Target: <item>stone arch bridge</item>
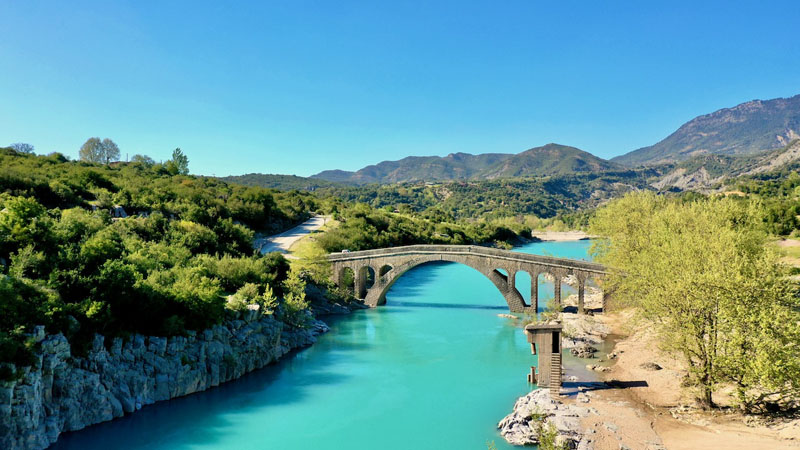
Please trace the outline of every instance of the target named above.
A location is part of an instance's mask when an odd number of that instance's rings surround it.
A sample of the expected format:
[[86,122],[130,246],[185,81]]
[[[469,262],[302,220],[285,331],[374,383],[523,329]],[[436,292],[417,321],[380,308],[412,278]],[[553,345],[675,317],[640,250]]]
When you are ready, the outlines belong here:
[[[372,307],[384,304],[387,291],[402,274],[416,266],[433,261],[446,261],[464,264],[476,270],[488,278],[503,295],[511,312],[536,314],[538,306],[538,278],[540,274],[548,274],[553,278],[556,304],[561,303],[561,283],[568,275],[574,275],[577,281],[578,299],[578,313],[584,313],[584,295],[586,281],[591,278],[603,279],[607,272],[603,265],[586,261],[527,254],[513,251],[467,245],[414,245],[390,248],[332,254],[327,257],[332,264],[334,281],[343,288],[346,268],[353,271],[355,296]],[[521,271],[527,272],[531,278],[531,304],[526,303],[524,298],[515,285],[516,274]],[[371,268],[374,275],[374,283],[368,287],[368,275]]]

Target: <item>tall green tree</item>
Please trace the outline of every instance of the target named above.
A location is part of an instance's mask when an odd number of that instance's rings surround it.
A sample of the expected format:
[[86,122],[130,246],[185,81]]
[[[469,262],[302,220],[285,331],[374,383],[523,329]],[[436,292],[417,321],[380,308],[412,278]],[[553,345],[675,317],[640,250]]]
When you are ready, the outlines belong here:
[[596,243],[593,249],[597,260],[613,268],[608,282],[618,302],[636,307],[643,316],[657,324],[664,346],[670,350],[680,352],[688,365],[690,382],[697,388],[700,402],[709,407],[714,406],[713,395],[721,386],[735,386],[742,406],[754,410],[769,401],[795,399],[800,392],[800,360],[796,354],[800,333],[797,297],[777,254],[768,246],[763,228],[763,209],[760,204],[736,199],[716,198],[685,201],[661,197],[651,193],[634,193],[612,202],[598,211],[591,223],[591,232],[607,238]]
[[189,167],[188,166],[189,162],[188,157],[184,154],[180,148],[176,148],[172,154],[172,159],[167,162],[167,168],[171,173],[176,174],[188,175],[189,171]]

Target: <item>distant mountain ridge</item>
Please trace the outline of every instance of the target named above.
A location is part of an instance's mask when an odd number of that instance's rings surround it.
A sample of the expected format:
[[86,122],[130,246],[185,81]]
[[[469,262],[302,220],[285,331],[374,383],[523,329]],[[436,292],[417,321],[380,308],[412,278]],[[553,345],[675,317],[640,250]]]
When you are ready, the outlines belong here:
[[311,178],[362,185],[372,183],[386,184],[403,182],[487,179],[517,177],[547,176],[618,169],[620,166],[600,158],[574,147],[551,143],[544,146],[532,148],[517,154],[489,153],[475,155],[464,153],[454,153],[444,157],[434,156],[410,156],[397,161],[385,161],[375,165],[371,165],[354,172],[338,170],[327,170],[311,176]]
[[316,174],[311,177],[330,181],[345,182],[356,184],[380,183],[384,184],[411,181],[426,181],[467,179],[471,178],[481,171],[497,163],[513,156],[512,154],[490,153],[474,155],[466,153],[452,153],[444,157],[434,156],[411,156],[395,161],[386,161],[373,165],[367,166],[355,172],[351,172],[339,170],[328,170]]
[[520,177],[562,175],[585,172],[598,172],[619,169],[618,165],[574,147],[550,143],[544,146],[533,148],[512,156],[505,160],[486,169],[477,175],[482,178],[492,179],[497,178]]
[[789,142],[800,137],[800,94],[789,98],[780,98],[769,100],[753,100],[730,108],[726,108],[692,119],[666,138],[652,146],[644,147],[611,159],[610,161],[628,166],[649,165],[660,163],[682,161],[701,154],[742,155],[749,155],[786,146]]

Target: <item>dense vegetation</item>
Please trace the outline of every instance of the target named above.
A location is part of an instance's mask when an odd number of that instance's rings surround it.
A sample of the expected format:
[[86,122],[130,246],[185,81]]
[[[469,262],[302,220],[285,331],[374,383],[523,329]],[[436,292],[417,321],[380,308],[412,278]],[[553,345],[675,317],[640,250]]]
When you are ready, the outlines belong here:
[[668,197],[647,193],[629,194],[598,210],[591,224],[591,231],[606,238],[595,245],[597,259],[616,270],[608,282],[618,302],[637,307],[641,314],[658,325],[665,348],[681,353],[689,368],[689,383],[698,388],[700,401],[708,406],[713,406],[713,394],[722,388],[732,386],[742,407],[748,410],[776,407],[794,408],[800,396],[800,361],[797,357],[797,344],[800,340],[800,306],[795,285],[787,276],[787,268],[779,263],[779,255],[767,244],[768,234],[764,222],[765,210],[760,201],[735,197]]
[[521,224],[513,229],[502,223],[487,222],[471,223],[458,223],[428,220],[407,215],[372,208],[365,204],[358,204],[336,215],[341,224],[337,227],[317,237],[316,240],[326,252],[337,252],[344,249],[359,250],[417,244],[480,244],[489,243],[501,246],[507,246],[518,239],[519,235],[530,238],[530,229]]
[[[28,362],[31,355],[25,336],[36,325],[45,325],[50,332],[64,332],[73,343],[81,343],[97,332],[112,336],[136,332],[168,336],[218,323],[226,314],[226,302],[259,303],[280,313],[290,310],[277,300],[284,297],[297,300],[297,280],[290,280],[288,263],[278,254],[259,256],[251,249],[254,230],[278,231],[306,218],[321,205],[318,198],[295,191],[283,193],[260,188],[231,185],[215,179],[180,175],[182,161],[121,163],[109,166],[83,162],[69,162],[62,155],[38,156],[0,149],[0,361]],[[302,307],[302,301],[295,301],[292,308]]]
[[800,163],[793,163],[781,169],[761,174],[738,178],[730,182],[735,189],[750,197],[759,199],[764,204],[764,222],[769,232],[776,235],[796,235],[800,229],[800,183],[800,175],[798,171]]
[[[647,188],[649,179],[657,172],[649,170],[628,170],[533,178],[517,178],[477,181],[454,181],[438,183],[406,183],[383,185],[350,186],[333,184],[314,187],[315,193],[319,198],[337,197],[345,202],[365,203],[372,207],[438,221],[453,222],[487,220],[518,216],[535,216],[539,218],[559,218],[568,222],[575,211],[595,206],[606,200],[631,190]],[[265,187],[275,187],[283,189],[300,185],[310,187],[312,180],[297,177],[279,178],[269,175],[252,174],[247,176],[227,178]]]
[[[319,212],[332,214],[341,226],[320,236],[318,250],[324,253],[348,248],[354,250],[419,243],[489,243],[507,245],[529,230],[522,221],[451,222],[398,213],[331,197],[293,191],[285,192],[226,183],[217,179],[185,175],[189,159],[178,149],[171,160],[159,165],[139,154],[131,163],[72,162],[60,154],[41,156],[0,148],[0,360],[30,364],[31,344],[26,340],[35,325],[46,325],[48,332],[63,332],[74,345],[87,342],[95,332],[111,337],[133,333],[173,335],[210,326],[250,304],[259,304],[266,313],[276,312],[283,321],[301,325],[304,313],[302,270],[292,271],[284,258],[276,254],[261,256],[251,248],[255,232],[269,233],[285,229]],[[325,285],[325,276],[311,276],[312,281]]]
[[315,178],[301,177],[293,175],[251,173],[242,175],[234,176],[220,177],[224,181],[249,186],[263,187],[272,189],[287,190],[314,191],[320,188],[336,186],[344,186],[342,184]]

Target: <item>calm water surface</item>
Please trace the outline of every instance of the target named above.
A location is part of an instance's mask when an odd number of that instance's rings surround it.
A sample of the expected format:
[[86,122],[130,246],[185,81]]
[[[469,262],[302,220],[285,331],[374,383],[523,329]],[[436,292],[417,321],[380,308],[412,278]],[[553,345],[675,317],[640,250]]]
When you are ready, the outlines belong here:
[[[322,336],[314,346],[287,356],[284,360],[219,388],[147,407],[128,417],[62,436],[53,448],[60,449],[324,449],[486,449],[486,441],[494,441],[498,448],[510,448],[495,430],[495,424],[510,411],[516,398],[531,390],[526,381],[527,368],[535,362],[520,328],[516,328],[496,314],[507,312],[505,300],[490,281],[469,267],[448,263],[430,263],[407,272],[389,291],[386,306],[331,320],[331,332]],[[587,260],[589,241],[533,243],[516,249],[525,252]],[[516,279],[521,292],[528,299],[530,279],[521,273]],[[552,285],[540,285],[541,297],[552,297]]]

